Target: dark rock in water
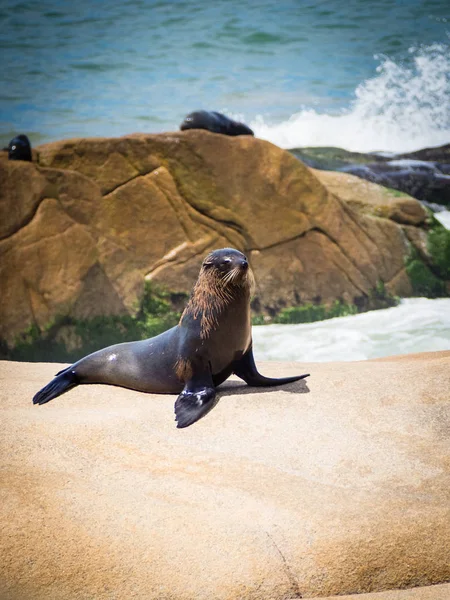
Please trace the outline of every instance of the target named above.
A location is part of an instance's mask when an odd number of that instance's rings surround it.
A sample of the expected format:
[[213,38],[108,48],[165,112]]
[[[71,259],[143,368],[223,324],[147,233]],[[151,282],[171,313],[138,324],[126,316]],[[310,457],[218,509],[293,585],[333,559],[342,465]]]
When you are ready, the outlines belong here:
[[339,171],[350,173],[372,182],[409,194],[417,199],[431,203],[450,206],[450,144],[440,147],[423,149],[412,153],[396,154],[377,152],[367,154],[347,151],[339,148],[296,148],[290,152],[309,166],[317,169]]
[[353,174],[368,180],[409,194],[417,199],[439,204],[450,204],[450,176],[444,174],[435,163],[409,159],[389,160],[383,163],[371,163],[363,165],[353,165],[339,170]]
[[187,115],[180,126],[180,130],[197,129],[202,129],[210,131],[214,133],[219,133],[230,136],[247,135],[254,135],[254,132],[246,125],[231,119],[219,112],[201,110],[199,111],[195,111]]
[[433,213],[437,213],[442,212],[447,210],[446,207],[441,204],[430,202],[424,200],[420,202],[422,203],[421,204],[432,211]]
[[13,160],[32,161],[31,145],[27,136],[22,133],[11,140],[6,150],[8,151],[8,159]]
[[410,153],[400,154],[396,156],[399,158],[406,158],[415,159],[423,161],[429,161],[439,163],[447,163],[447,166],[450,167],[450,143],[443,146],[427,148],[423,149]]

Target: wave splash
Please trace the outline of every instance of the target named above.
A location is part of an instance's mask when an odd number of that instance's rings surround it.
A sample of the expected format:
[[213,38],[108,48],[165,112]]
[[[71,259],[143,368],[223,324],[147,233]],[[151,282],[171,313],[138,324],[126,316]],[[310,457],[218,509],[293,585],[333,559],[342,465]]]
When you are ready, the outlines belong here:
[[363,360],[399,354],[446,350],[450,350],[450,298],[438,299],[415,298],[402,300],[400,306],[308,324],[290,325],[273,325],[255,326],[252,330],[255,356],[260,360],[316,362]]
[[259,115],[250,125],[258,137],[272,142],[283,148],[315,146],[334,146],[353,151],[366,152],[375,151],[408,152],[426,147],[443,145],[450,142],[450,46],[445,44],[409,48],[409,64],[397,63],[385,56],[375,56],[381,62],[376,69],[376,75],[360,84],[355,91],[355,98],[349,109],[335,115],[321,114],[310,108],[304,108],[284,122],[275,125],[267,122]]

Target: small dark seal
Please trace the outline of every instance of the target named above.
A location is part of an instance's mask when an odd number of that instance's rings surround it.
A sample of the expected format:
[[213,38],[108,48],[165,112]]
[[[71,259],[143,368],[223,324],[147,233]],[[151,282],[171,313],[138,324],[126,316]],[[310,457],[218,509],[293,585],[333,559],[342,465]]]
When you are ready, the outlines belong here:
[[293,382],[308,376],[304,375],[275,379],[265,377],[258,372],[253,357],[251,332],[250,297],[253,281],[253,276],[245,256],[235,249],[227,248],[211,252],[204,260],[196,284],[178,325],[156,337],[145,340],[114,345],[91,354],[59,372],[54,379],[34,396],[33,404],[43,404],[79,384],[100,383],[111,384],[145,392],[162,393],[179,393],[175,406],[177,428],[187,427],[205,415],[215,404],[216,388],[233,373],[252,386],[274,386]]
[[180,130],[197,129],[203,129],[215,133],[219,133],[230,136],[249,135],[254,135],[254,133],[247,125],[233,120],[221,113],[213,111],[198,110],[188,114],[180,125]]
[[27,136],[23,134],[20,134],[12,139],[9,143],[8,147],[4,149],[8,151],[8,159],[13,160],[32,161],[31,145]]

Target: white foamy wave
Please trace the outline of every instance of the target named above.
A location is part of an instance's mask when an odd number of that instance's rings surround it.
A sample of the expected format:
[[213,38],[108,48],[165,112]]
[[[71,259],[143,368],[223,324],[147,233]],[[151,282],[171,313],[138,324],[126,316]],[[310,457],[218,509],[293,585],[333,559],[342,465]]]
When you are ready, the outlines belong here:
[[442,224],[445,228],[450,230],[450,211],[446,210],[443,211],[434,213],[435,218]]
[[352,151],[366,152],[381,150],[393,152],[407,152],[426,147],[442,145],[450,141],[450,45],[435,44],[430,46],[409,49],[412,62],[407,66],[385,57],[377,57],[380,61],[376,75],[360,84],[355,91],[355,98],[349,110],[336,115],[320,114],[314,110],[306,108],[291,116],[288,121],[277,124],[268,123],[260,115],[250,125],[257,136],[270,141],[284,148],[315,146],[336,146]]
[[289,325],[273,325],[253,327],[253,343],[256,359],[266,360],[314,362],[362,360],[398,354],[443,350],[450,350],[450,299],[435,299],[415,298],[403,300],[399,306],[347,317],[342,317],[309,324]]

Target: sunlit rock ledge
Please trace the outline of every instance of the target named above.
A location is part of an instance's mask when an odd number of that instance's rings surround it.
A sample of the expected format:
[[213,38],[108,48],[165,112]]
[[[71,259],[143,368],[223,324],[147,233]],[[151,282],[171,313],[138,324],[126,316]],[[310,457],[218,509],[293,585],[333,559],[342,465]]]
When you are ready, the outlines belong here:
[[104,385],[80,386],[42,407],[31,405],[32,396],[60,367],[54,364],[0,362],[1,458],[0,597],[8,600],[113,598],[201,600],[280,600],[372,592],[370,600],[443,600],[449,592],[449,582],[450,490],[450,355],[448,351],[349,363],[257,363],[261,372],[271,377],[310,371],[309,380],[274,389],[257,390],[233,378],[221,386],[221,400],[207,416],[186,430],[176,430],[173,412],[174,396],[146,394]]
[[0,279],[3,285],[0,300],[0,341],[13,347],[21,334],[32,328],[46,332],[59,319],[91,319],[97,316],[131,314],[144,293],[144,280],[159,284],[176,293],[190,292],[204,255],[215,248],[233,246],[247,253],[256,276],[255,309],[266,316],[286,307],[312,302],[329,305],[338,300],[348,304],[373,308],[373,294],[380,284],[390,294],[406,297],[415,293],[404,262],[413,255],[425,262],[433,260],[426,243],[430,220],[421,204],[409,196],[396,197],[381,187],[344,174],[327,175],[308,168],[288,152],[268,142],[248,136],[230,137],[203,131],[190,131],[165,134],[66,140],[36,147],[36,163],[0,159]]

